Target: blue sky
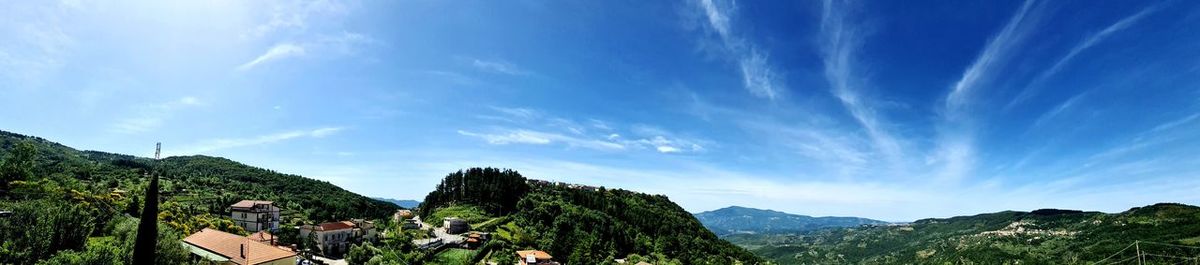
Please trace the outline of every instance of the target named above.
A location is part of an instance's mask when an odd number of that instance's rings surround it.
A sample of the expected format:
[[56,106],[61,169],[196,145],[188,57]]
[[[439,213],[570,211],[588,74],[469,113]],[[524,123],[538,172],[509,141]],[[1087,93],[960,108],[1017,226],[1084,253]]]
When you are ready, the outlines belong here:
[[1109,211],[1166,201],[1200,204],[1200,48],[1200,4],[1189,1],[1142,2],[988,1],[579,1],[279,1],[111,2],[81,1],[4,1],[0,7],[0,129],[40,136],[78,148],[151,156],[154,142],[162,141],[167,155],[203,154],[226,157],[255,166],[322,179],[367,196],[420,199],[448,172],[471,166],[511,167],[530,177],[665,194],[692,212],[737,205],[815,215],[851,215],[898,221],[1013,209],[1066,208]]

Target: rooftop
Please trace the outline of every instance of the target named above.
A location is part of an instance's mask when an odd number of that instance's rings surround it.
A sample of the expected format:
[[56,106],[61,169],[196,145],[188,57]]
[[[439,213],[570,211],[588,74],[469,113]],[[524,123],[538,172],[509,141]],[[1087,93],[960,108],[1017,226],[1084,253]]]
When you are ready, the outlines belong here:
[[[277,260],[297,256],[294,252],[281,249],[260,242],[254,241],[249,238],[216,230],[206,228],[187,237],[183,240],[186,244],[192,247],[199,248],[209,253],[219,255],[223,258],[235,264],[248,265],[259,264]],[[199,252],[193,249],[193,253]],[[212,259],[213,257],[205,257]]]
[[322,223],[318,225],[321,231],[330,231],[335,230],[350,229],[354,227],[354,223],[347,221],[342,221],[340,222],[332,222]]
[[274,236],[266,231],[260,231],[247,236],[247,238],[248,238],[255,241],[267,243],[276,239]]
[[255,205],[264,204],[270,205],[274,203],[271,201],[249,200],[243,200],[231,205],[231,207],[240,208],[253,208]]
[[547,253],[543,251],[537,250],[524,250],[522,251],[516,251],[516,254],[522,259],[529,256],[531,254],[538,260],[548,260],[552,259],[552,256]]

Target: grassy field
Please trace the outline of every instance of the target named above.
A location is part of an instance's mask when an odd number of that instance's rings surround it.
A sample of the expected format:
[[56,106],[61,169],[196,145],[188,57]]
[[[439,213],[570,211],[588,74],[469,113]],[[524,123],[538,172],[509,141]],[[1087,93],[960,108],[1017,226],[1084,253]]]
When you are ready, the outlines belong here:
[[464,219],[469,223],[477,223],[489,220],[492,218],[478,208],[473,206],[450,206],[452,207],[447,207],[436,210],[428,219],[424,220],[425,222],[435,226],[441,226],[443,218],[452,217],[456,217]]
[[477,252],[470,250],[450,248],[438,253],[430,263],[431,264],[460,265],[465,265],[469,264],[470,260]]

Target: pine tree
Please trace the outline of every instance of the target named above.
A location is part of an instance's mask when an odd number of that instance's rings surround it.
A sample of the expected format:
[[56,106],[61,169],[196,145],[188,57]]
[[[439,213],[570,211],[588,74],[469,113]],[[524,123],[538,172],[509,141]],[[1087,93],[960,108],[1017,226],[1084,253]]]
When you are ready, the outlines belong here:
[[156,258],[156,254],[157,237],[158,233],[157,228],[158,200],[158,177],[155,175],[151,177],[151,181],[145,193],[145,204],[142,211],[134,248],[133,253],[133,264],[138,265],[145,265],[154,264]]

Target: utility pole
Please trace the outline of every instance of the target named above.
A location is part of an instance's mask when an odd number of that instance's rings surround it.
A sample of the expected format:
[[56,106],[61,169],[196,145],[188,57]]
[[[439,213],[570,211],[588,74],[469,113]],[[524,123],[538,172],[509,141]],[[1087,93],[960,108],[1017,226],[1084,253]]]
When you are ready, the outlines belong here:
[[1135,244],[1136,258],[1138,262],[1139,265],[1143,265],[1143,260],[1142,255],[1140,251],[1140,246],[1139,241],[1136,241],[1135,239]]

